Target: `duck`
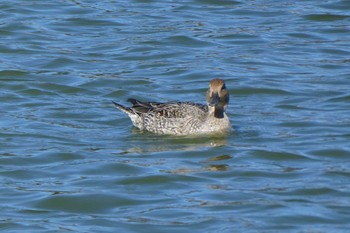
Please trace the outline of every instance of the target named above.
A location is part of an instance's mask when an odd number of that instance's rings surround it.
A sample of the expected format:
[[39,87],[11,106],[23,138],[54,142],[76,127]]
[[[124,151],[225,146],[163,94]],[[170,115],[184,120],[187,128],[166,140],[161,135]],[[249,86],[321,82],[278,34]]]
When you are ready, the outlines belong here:
[[229,118],[226,113],[226,111],[229,101],[229,92],[223,79],[215,78],[210,81],[208,90],[206,96],[207,104],[203,104],[191,102],[143,102],[133,98],[126,100],[131,103],[132,107],[127,107],[113,101],[112,102],[116,108],[127,114],[131,120],[133,125],[141,130],[164,135],[192,135],[215,134],[226,134],[232,131],[232,127]]

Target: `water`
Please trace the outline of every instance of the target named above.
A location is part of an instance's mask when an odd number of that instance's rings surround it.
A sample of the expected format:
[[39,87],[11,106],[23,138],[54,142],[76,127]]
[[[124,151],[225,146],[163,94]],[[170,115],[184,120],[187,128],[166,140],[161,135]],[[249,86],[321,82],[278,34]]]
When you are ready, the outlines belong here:
[[[5,232],[270,232],[345,232],[349,229],[350,203],[350,130],[349,86],[350,82],[350,5],[349,1],[229,1],[200,0],[194,1],[99,1],[79,0],[35,1],[5,0],[0,3],[0,130],[0,200],[0,229]],[[111,100],[126,104],[126,98],[136,97],[144,100],[163,101],[174,100],[204,102],[204,94],[210,78],[224,77],[230,90],[231,102],[228,111],[236,131],[225,138],[182,138],[158,136],[133,129],[128,118],[113,107]]]

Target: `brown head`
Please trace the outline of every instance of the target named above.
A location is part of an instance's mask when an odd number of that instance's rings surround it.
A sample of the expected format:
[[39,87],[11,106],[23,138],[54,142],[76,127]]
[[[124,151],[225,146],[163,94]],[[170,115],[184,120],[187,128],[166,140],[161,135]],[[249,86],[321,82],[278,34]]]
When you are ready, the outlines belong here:
[[229,93],[226,87],[225,82],[221,79],[212,79],[210,82],[206,97],[209,109],[214,108],[214,116],[217,118],[222,118],[224,117],[224,113],[226,109],[229,102]]

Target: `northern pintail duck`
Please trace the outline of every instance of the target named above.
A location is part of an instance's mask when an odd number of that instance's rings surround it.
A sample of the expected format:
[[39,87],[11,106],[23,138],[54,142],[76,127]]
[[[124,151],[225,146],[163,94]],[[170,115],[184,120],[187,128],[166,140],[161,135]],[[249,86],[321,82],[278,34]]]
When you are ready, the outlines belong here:
[[217,133],[223,133],[231,131],[231,125],[228,117],[225,112],[229,101],[229,93],[226,87],[225,82],[221,79],[214,79],[210,81],[209,88],[206,95],[207,105],[189,102],[170,102],[166,103],[152,102],[144,102],[134,99],[128,99],[128,101],[132,103],[132,107],[126,107],[117,103],[113,102],[116,107],[127,114],[130,118],[134,126],[142,130],[144,130],[159,134],[182,135],[210,134]]

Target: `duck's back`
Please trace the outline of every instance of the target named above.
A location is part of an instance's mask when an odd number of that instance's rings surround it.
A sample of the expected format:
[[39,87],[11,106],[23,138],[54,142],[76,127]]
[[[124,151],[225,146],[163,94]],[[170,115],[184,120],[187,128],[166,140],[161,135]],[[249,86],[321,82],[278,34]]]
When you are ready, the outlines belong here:
[[130,98],[130,102],[134,105],[130,108],[136,116],[132,120],[134,125],[141,129],[146,130],[157,133],[164,134],[168,134],[183,135],[190,134],[199,130],[205,122],[208,115],[208,107],[205,105],[187,102],[171,102],[167,103],[147,102],[141,102]]

